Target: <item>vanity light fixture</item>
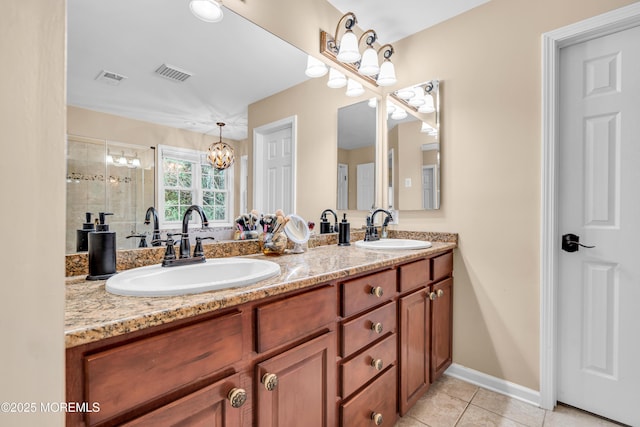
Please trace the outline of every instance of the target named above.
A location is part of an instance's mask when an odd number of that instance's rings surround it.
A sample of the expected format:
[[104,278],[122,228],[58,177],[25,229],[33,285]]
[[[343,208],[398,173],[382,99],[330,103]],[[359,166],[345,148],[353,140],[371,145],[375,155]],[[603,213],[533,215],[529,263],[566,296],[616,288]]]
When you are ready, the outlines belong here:
[[[320,31],[320,51],[323,55],[358,75],[373,86],[389,86],[395,84],[397,80],[394,66],[390,59],[394,52],[392,45],[386,44],[376,50],[374,44],[378,39],[377,33],[372,29],[365,31],[358,40],[352,29],[358,21],[354,13],[348,12],[341,17],[336,27],[335,33],[332,35],[324,31]],[[360,54],[360,45],[363,41],[366,46],[364,53]],[[344,23],[345,32],[339,40],[338,35]],[[378,57],[382,52],[383,60],[382,65],[379,65]]]
[[422,122],[422,124],[420,132],[425,133],[426,133],[431,136],[433,136],[437,135],[437,129],[434,128],[427,123],[426,122]]
[[106,159],[106,163],[109,164],[113,164],[114,162],[113,156],[108,152],[107,151]]
[[368,102],[368,106],[371,108],[376,108],[377,106],[377,98],[373,97],[371,98],[370,98]]
[[124,155],[124,151],[123,151],[121,156],[118,160],[118,165],[121,166],[126,166],[127,164],[127,160],[125,156]]
[[213,0],[191,0],[189,4],[190,9],[193,14],[198,18],[203,21],[213,23],[221,21],[223,19],[223,15],[222,6],[217,1]]
[[391,119],[396,120],[401,120],[405,119],[408,115],[408,114],[404,109],[400,108],[396,108],[391,114]]
[[134,153],[134,157],[131,162],[131,167],[136,168],[142,167],[141,166],[141,162],[139,158],[138,157],[137,153]]
[[346,95],[350,97],[357,97],[363,94],[364,94],[364,89],[361,83],[353,79],[349,78],[348,81],[347,86]]
[[309,77],[315,78],[324,76],[328,72],[328,68],[323,62],[312,56],[308,54],[307,63],[307,67],[304,73]]
[[232,165],[234,161],[234,151],[231,146],[222,141],[222,129],[226,124],[222,122],[218,122],[216,123],[220,130],[220,140],[209,147],[207,157],[210,163],[217,169],[221,170],[226,169]]
[[327,82],[327,86],[331,88],[341,88],[347,86],[347,79],[345,75],[341,72],[335,69],[336,68],[331,68],[329,72],[329,77]]
[[391,95],[393,97],[399,102],[414,111],[428,114],[436,112],[435,104],[436,104],[435,96],[439,96],[439,80],[432,80],[412,86],[394,91]]

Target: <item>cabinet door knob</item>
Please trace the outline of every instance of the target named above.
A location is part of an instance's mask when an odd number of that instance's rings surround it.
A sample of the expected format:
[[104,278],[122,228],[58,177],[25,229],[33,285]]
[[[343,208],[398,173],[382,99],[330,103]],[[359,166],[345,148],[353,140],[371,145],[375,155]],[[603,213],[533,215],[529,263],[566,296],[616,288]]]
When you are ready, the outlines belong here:
[[276,374],[270,373],[265,373],[262,378],[261,381],[267,391],[272,391],[277,387],[278,383],[278,379]]
[[375,425],[379,426],[383,424],[383,418],[382,414],[373,412],[371,415],[371,418],[373,421]]
[[435,292],[431,292],[430,294],[429,292],[429,299],[433,301],[434,300],[437,298],[437,294]]
[[383,331],[383,324],[379,322],[372,322],[371,329],[373,331],[378,334],[382,333]]
[[440,297],[442,297],[444,294],[444,290],[440,289],[437,292],[437,296]]
[[239,388],[234,388],[228,392],[228,399],[230,403],[233,408],[240,408],[246,402],[247,396],[246,390]]
[[370,293],[371,294],[379,298],[383,296],[383,288],[379,286],[377,286],[371,288]]
[[380,359],[372,359],[371,364],[371,366],[377,370],[377,371],[381,371],[383,369],[384,365],[383,361]]

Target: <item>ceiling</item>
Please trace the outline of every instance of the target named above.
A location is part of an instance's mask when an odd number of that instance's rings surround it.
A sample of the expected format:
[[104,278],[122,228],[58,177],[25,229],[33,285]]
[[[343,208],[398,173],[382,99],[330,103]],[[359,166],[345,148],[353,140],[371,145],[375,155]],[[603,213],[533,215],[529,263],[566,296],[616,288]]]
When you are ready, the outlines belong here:
[[[247,139],[247,106],[252,103],[305,81],[306,54],[227,9],[223,20],[218,23],[205,23],[192,16],[186,0],[68,0],[67,103],[71,105],[167,126],[218,135],[217,121],[227,122],[222,132],[225,138],[240,140]],[[406,0],[394,3],[392,10],[385,0],[328,0],[338,9],[344,12],[346,7],[358,17],[360,27],[375,28],[382,42],[392,42],[481,4],[489,0]],[[192,75],[183,82],[173,81],[157,75],[155,71],[162,63]],[[97,79],[104,71],[124,77],[116,86],[113,79]]]

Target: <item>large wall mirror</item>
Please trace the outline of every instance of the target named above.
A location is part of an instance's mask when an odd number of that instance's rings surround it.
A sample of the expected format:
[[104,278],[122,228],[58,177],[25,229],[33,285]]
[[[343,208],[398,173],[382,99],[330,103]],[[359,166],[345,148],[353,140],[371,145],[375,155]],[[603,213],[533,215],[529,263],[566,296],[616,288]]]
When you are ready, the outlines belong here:
[[[267,99],[278,99],[269,110],[268,123],[297,115],[298,139],[305,142],[298,147],[297,213],[315,221],[322,208],[335,207],[337,187],[318,180],[318,176],[328,176],[327,164],[335,165],[336,136],[334,128],[318,118],[319,104],[323,114],[335,117],[338,107],[352,100],[327,88],[325,82],[314,82],[304,75],[307,57],[305,53],[226,8],[222,22],[213,24],[199,21],[191,14],[187,2],[176,2],[172,0],[102,1],[68,0],[68,70],[67,78],[69,113],[75,115],[68,121],[70,140],[68,169],[73,183],[76,169],[81,176],[103,175],[108,182],[114,173],[122,171],[105,163],[114,141],[128,146],[124,158],[163,144],[205,151],[209,144],[218,138],[217,120],[226,121],[223,137],[240,147],[234,167],[234,217],[239,214],[240,200],[247,200],[246,209],[252,209],[252,129],[266,123],[247,117],[252,107]],[[111,189],[102,184],[78,186],[69,201],[84,197],[92,202],[67,207],[67,252],[75,252],[75,234],[85,221],[84,212],[113,211]],[[136,190],[136,206],[134,219],[110,217],[109,222],[123,225],[117,232],[119,249],[137,247],[138,239],[125,239],[132,233],[151,233],[151,227],[143,224],[145,208],[156,204],[153,198],[153,174],[145,173],[144,190],[145,197],[140,199],[138,188],[130,183],[117,187],[124,197],[126,192]],[[93,112],[166,126],[167,131],[154,129],[149,132],[134,123],[112,120],[106,125]],[[173,81],[157,73],[162,63],[185,81]],[[91,159],[75,152],[84,147],[95,154]],[[203,79],[209,84],[204,91],[197,83]],[[278,66],[273,79],[267,70]],[[121,156],[123,148],[113,152],[112,156]],[[149,52],[153,55],[153,62],[146,62]],[[80,159],[87,160],[87,165],[80,168]],[[316,93],[326,98],[320,103]],[[295,90],[304,90],[302,98]],[[133,99],[131,105],[121,102]],[[161,165],[156,158],[156,169]]]
[[440,101],[441,82],[437,80],[430,80],[395,91],[387,97],[388,161],[388,201],[391,208],[403,210],[431,210],[440,208],[441,195],[440,174],[440,162],[441,145],[440,122],[441,118]]
[[377,140],[377,101],[375,97],[368,100],[358,102],[338,109],[338,123],[337,146],[338,151],[337,180],[337,201],[336,205],[338,210],[371,210],[375,205],[376,144]]

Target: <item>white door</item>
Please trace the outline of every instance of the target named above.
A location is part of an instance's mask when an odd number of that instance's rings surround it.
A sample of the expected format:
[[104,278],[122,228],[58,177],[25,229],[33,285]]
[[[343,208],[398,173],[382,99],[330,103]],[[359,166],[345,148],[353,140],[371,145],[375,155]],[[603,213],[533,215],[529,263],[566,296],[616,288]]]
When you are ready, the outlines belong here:
[[337,191],[337,210],[348,210],[348,164],[338,164]]
[[254,207],[261,212],[268,213],[273,213],[278,209],[282,209],[286,213],[293,213],[295,208],[295,172],[294,168],[295,146],[293,138],[295,120],[286,119],[254,130]]
[[560,70],[559,235],[570,233],[580,236],[580,243],[596,246],[591,249],[580,247],[577,252],[560,251],[558,286],[558,401],[578,407],[630,425],[640,426],[640,26],[561,49]]
[[422,166],[422,181],[423,203],[423,209],[434,209],[434,182],[435,168],[432,164],[431,166]]
[[374,172],[375,168],[373,163],[367,163],[363,164],[358,164],[357,167],[357,210],[371,210],[375,203],[374,196],[374,185],[375,181]]

